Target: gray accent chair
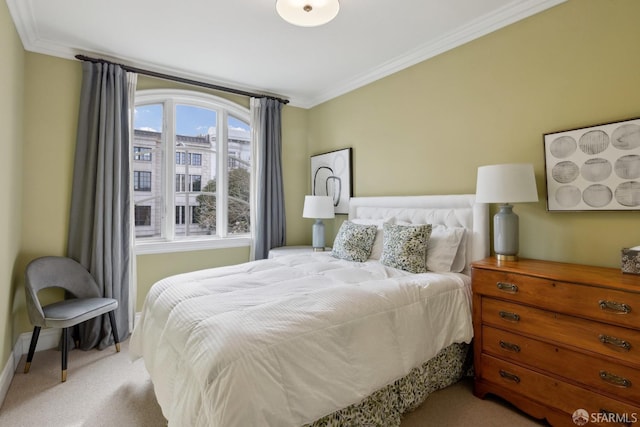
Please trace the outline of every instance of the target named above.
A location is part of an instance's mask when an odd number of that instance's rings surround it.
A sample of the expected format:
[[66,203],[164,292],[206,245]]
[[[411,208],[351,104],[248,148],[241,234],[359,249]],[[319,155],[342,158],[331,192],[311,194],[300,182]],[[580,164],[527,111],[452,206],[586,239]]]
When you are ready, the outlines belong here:
[[[29,317],[34,328],[24,372],[28,373],[31,365],[40,331],[42,327],[62,328],[62,382],[66,382],[69,329],[85,321],[108,313],[117,353],[121,350],[117,332],[114,312],[118,307],[118,301],[112,298],[105,298],[98,295],[99,288],[91,274],[81,265],[73,259],[65,257],[48,256],[35,259],[29,263],[26,269],[26,278],[25,287],[27,308]],[[41,305],[38,296],[39,291],[48,288],[62,288],[76,298],[62,300],[45,306]]]

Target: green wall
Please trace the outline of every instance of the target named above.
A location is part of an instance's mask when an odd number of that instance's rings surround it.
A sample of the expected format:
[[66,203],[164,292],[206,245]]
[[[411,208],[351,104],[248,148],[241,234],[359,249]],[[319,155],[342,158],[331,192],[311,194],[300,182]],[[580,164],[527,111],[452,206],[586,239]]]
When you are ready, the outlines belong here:
[[560,5],[318,106],[309,111],[309,155],[345,147],[354,147],[354,196],[462,193],[474,193],[477,166],[500,163],[525,162],[534,164],[540,202],[516,205],[515,210],[520,215],[520,255],[527,257],[616,267],[620,265],[620,248],[640,245],[639,212],[609,212],[547,213],[542,134],[640,116],[640,24],[640,2],[633,0],[571,0]]
[[77,62],[26,52],[25,57],[25,82],[24,101],[25,107],[23,148],[22,177],[23,196],[21,216],[22,220],[20,252],[17,263],[19,272],[14,303],[14,340],[22,333],[32,329],[26,313],[24,294],[24,269],[29,261],[42,255],[65,255],[69,216],[69,210],[81,78],[81,68]]
[[24,52],[20,40],[10,16],[5,2],[0,2],[0,52],[2,56],[0,63],[0,153],[0,183],[0,199],[4,203],[0,213],[0,335],[0,371],[4,368],[12,350],[14,342],[13,337],[14,297],[17,286],[17,277],[22,274],[17,261],[20,246],[20,234],[22,219],[22,166],[23,152],[22,145],[23,137],[25,80],[23,76],[25,71]]

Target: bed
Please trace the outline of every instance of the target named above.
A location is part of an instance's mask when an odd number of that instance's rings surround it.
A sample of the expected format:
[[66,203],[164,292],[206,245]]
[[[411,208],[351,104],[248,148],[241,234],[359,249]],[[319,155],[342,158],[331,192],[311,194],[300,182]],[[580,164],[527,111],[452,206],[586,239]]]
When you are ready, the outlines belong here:
[[[462,376],[473,332],[471,320],[470,262],[489,256],[488,205],[475,203],[474,195],[352,197],[348,217],[336,237],[334,252],[309,252],[172,276],[156,283],[147,295],[142,312],[131,336],[130,349],[132,359],[142,357],[152,380],[156,397],[170,426],[256,426],[399,425],[402,414],[420,405],[429,393],[453,383]],[[427,226],[429,231],[426,264],[433,263],[428,271],[412,270],[420,258],[390,257],[398,236],[412,251]],[[370,254],[362,260],[360,237],[365,235]],[[354,239],[348,230],[359,232]]]

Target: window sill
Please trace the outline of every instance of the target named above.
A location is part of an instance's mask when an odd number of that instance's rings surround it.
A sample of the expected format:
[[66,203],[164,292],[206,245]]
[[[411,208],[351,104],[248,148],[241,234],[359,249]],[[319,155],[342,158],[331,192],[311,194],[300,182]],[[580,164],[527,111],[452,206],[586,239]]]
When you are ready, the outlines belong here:
[[251,246],[251,237],[246,237],[223,238],[213,239],[190,240],[164,241],[159,241],[136,243],[135,248],[136,255],[153,254],[204,250]]

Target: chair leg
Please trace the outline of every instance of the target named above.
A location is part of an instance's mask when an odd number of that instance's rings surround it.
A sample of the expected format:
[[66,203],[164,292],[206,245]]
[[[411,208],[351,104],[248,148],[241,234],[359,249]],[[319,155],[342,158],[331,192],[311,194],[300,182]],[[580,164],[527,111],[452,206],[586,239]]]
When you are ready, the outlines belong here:
[[65,382],[67,377],[67,368],[68,346],[68,328],[63,328],[62,331],[62,371],[61,382]]
[[29,349],[25,366],[24,373],[29,373],[30,367],[34,354],[41,329],[41,327],[35,326],[33,331]]
[[116,324],[114,311],[110,311],[108,314],[111,325],[113,337],[114,339],[116,350],[118,352],[120,352],[120,345],[118,337],[117,329]]

